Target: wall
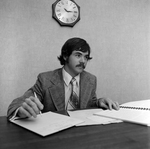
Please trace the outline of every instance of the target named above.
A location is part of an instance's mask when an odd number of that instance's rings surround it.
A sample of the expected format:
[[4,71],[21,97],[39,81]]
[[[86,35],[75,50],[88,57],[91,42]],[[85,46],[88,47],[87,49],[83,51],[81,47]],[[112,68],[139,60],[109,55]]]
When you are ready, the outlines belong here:
[[97,93],[98,97],[108,96],[113,100],[121,103],[133,100],[140,100],[149,98],[150,94],[150,32],[150,0],[74,0],[81,6],[81,19],[73,28],[61,27],[52,17],[52,11],[51,7],[55,0],[0,0],[0,79],[0,116],[6,115],[8,106],[13,99],[21,95],[30,87],[35,83],[38,73],[49,70],[52,70],[61,66],[57,58],[60,54],[61,47],[68,38],[76,36],[82,37],[88,41],[91,47],[92,51],[91,55],[93,58],[89,63],[86,69],[97,76],[98,80]]

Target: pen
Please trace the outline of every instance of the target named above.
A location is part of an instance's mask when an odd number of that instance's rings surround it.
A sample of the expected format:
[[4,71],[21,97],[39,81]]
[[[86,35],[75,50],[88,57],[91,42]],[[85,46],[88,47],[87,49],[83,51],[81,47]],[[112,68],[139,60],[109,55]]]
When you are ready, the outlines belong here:
[[[39,99],[38,98],[36,94],[36,92],[34,92],[34,93],[35,98]],[[41,110],[39,114],[41,115],[42,114]]]

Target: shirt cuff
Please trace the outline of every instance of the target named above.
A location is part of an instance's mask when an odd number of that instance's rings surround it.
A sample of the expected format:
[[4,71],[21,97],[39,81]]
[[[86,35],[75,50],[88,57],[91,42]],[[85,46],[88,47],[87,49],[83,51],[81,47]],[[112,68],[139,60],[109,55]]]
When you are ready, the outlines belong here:
[[13,115],[9,120],[11,121],[21,118],[17,116],[16,116],[20,107],[18,108],[17,108]]

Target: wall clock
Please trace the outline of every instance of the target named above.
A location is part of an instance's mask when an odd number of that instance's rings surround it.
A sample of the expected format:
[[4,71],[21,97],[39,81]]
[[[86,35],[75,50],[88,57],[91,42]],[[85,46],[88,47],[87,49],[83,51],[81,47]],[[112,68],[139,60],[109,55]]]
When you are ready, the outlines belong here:
[[73,27],[80,19],[80,8],[78,4],[73,0],[55,0],[57,1],[53,3],[52,6],[52,17],[62,26],[66,26]]

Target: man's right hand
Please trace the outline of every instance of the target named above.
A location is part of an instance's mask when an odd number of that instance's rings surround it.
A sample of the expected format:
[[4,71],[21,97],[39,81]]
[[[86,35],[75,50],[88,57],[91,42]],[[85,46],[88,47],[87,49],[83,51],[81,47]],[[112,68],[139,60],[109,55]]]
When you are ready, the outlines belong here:
[[17,114],[17,115],[22,118],[31,117],[32,115],[35,119],[36,117],[40,112],[43,108],[43,105],[38,98],[31,96],[30,97],[25,99],[26,100],[22,103],[21,108],[20,106]]

